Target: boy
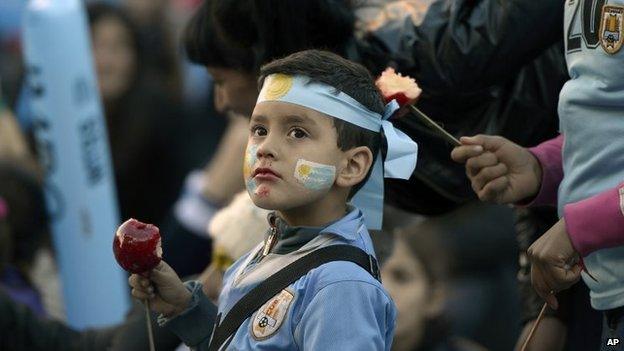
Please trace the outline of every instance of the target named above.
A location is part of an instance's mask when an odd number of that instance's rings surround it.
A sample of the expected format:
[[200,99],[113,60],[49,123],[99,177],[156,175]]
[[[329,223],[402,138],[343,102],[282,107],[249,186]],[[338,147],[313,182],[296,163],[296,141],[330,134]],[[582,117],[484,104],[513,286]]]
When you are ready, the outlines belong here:
[[565,84],[560,94],[559,115],[562,135],[529,150],[500,137],[482,136],[461,139],[463,145],[453,150],[452,157],[457,161],[466,163],[466,170],[475,191],[481,199],[504,203],[525,202],[530,201],[534,204],[557,204],[561,219],[529,248],[528,252],[532,265],[531,273],[533,286],[552,308],[557,308],[556,293],[571,286],[581,275],[589,288],[592,308],[604,312],[601,350],[613,349],[624,337],[624,182],[624,159],[622,149],[624,94],[624,53],[621,49],[624,39],[624,0],[608,1],[565,1],[566,59],[571,79]]
[[[377,230],[380,226],[384,168],[386,176],[407,179],[415,167],[417,147],[413,141],[397,130],[386,120],[397,108],[396,104],[384,105],[370,75],[363,67],[326,52],[311,50],[294,54],[264,66],[260,73],[261,91],[250,122],[250,133],[244,167],[245,180],[249,194],[256,206],[276,211],[269,215],[270,229],[264,242],[236,262],[225,274],[223,288],[219,298],[218,321],[222,321],[235,304],[253,288],[273,274],[301,257],[326,247],[338,244],[358,247],[374,259],[374,251],[366,226]],[[379,281],[370,273],[350,262],[334,261],[311,270],[272,298],[245,320],[224,344],[223,349],[390,350],[397,309]],[[133,296],[140,299],[148,299],[153,310],[162,314],[161,321],[189,345],[203,350],[208,348],[217,310],[202,294],[200,284],[192,282],[185,287],[164,261],[149,274],[149,280],[136,274],[130,277]],[[387,144],[386,160],[382,163],[380,150],[382,128]],[[362,211],[346,202],[353,197],[351,203],[366,206]]]

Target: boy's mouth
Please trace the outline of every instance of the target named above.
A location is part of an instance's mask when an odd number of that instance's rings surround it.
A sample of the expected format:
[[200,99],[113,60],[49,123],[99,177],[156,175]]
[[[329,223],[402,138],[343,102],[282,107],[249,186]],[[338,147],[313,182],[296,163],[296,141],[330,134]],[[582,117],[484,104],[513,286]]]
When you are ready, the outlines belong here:
[[278,173],[269,168],[261,168],[261,167],[255,169],[252,174],[252,178],[258,180],[273,180],[282,179],[282,176]]

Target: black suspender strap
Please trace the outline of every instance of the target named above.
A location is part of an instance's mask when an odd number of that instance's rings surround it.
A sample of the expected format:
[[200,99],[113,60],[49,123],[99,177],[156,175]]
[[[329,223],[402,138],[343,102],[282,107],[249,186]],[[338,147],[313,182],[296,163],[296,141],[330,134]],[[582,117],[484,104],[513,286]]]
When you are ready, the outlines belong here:
[[348,245],[331,245],[314,251],[291,263],[265,280],[240,299],[232,308],[222,321],[218,320],[211,339],[209,350],[216,351],[237,331],[241,324],[270,299],[314,268],[333,261],[347,261],[355,263],[371,274],[375,279],[379,280],[379,271],[376,259],[359,248]]

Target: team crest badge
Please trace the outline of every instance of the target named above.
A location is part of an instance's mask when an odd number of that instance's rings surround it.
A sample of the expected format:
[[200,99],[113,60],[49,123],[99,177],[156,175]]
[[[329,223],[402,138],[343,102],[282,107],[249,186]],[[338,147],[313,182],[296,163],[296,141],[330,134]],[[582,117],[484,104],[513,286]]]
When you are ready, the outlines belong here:
[[602,11],[601,18],[600,31],[599,31],[601,47],[609,54],[615,54],[621,49],[624,38],[623,22],[624,16],[624,6],[604,5]]
[[280,327],[286,317],[286,314],[295,296],[290,292],[286,290],[282,290],[279,294],[275,296],[260,308],[253,318],[252,325],[252,334],[257,339],[265,339],[273,335]]

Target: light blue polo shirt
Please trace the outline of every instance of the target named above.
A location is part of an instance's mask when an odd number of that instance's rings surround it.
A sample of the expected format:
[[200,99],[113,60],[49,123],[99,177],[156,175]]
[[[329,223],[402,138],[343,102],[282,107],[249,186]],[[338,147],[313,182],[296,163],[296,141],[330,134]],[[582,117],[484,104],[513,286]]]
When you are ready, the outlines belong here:
[[[226,350],[358,350],[390,350],[395,326],[396,308],[391,298],[379,282],[366,271],[352,262],[337,261],[325,264],[312,270],[270,300],[242,324],[227,345]],[[355,246],[374,256],[374,251],[370,236],[364,224],[362,213],[357,209],[352,209],[345,217],[323,229],[317,236],[295,251],[283,255],[271,253],[257,262],[262,249],[262,244],[235,262],[224,275],[224,286],[220,295],[218,312],[223,316],[248,292],[278,270],[301,257],[319,248],[331,245],[346,244]],[[192,307],[184,313],[168,322],[167,326],[187,344],[200,350],[207,349],[216,312],[215,308],[209,305],[199,283],[188,285],[194,293]]]

